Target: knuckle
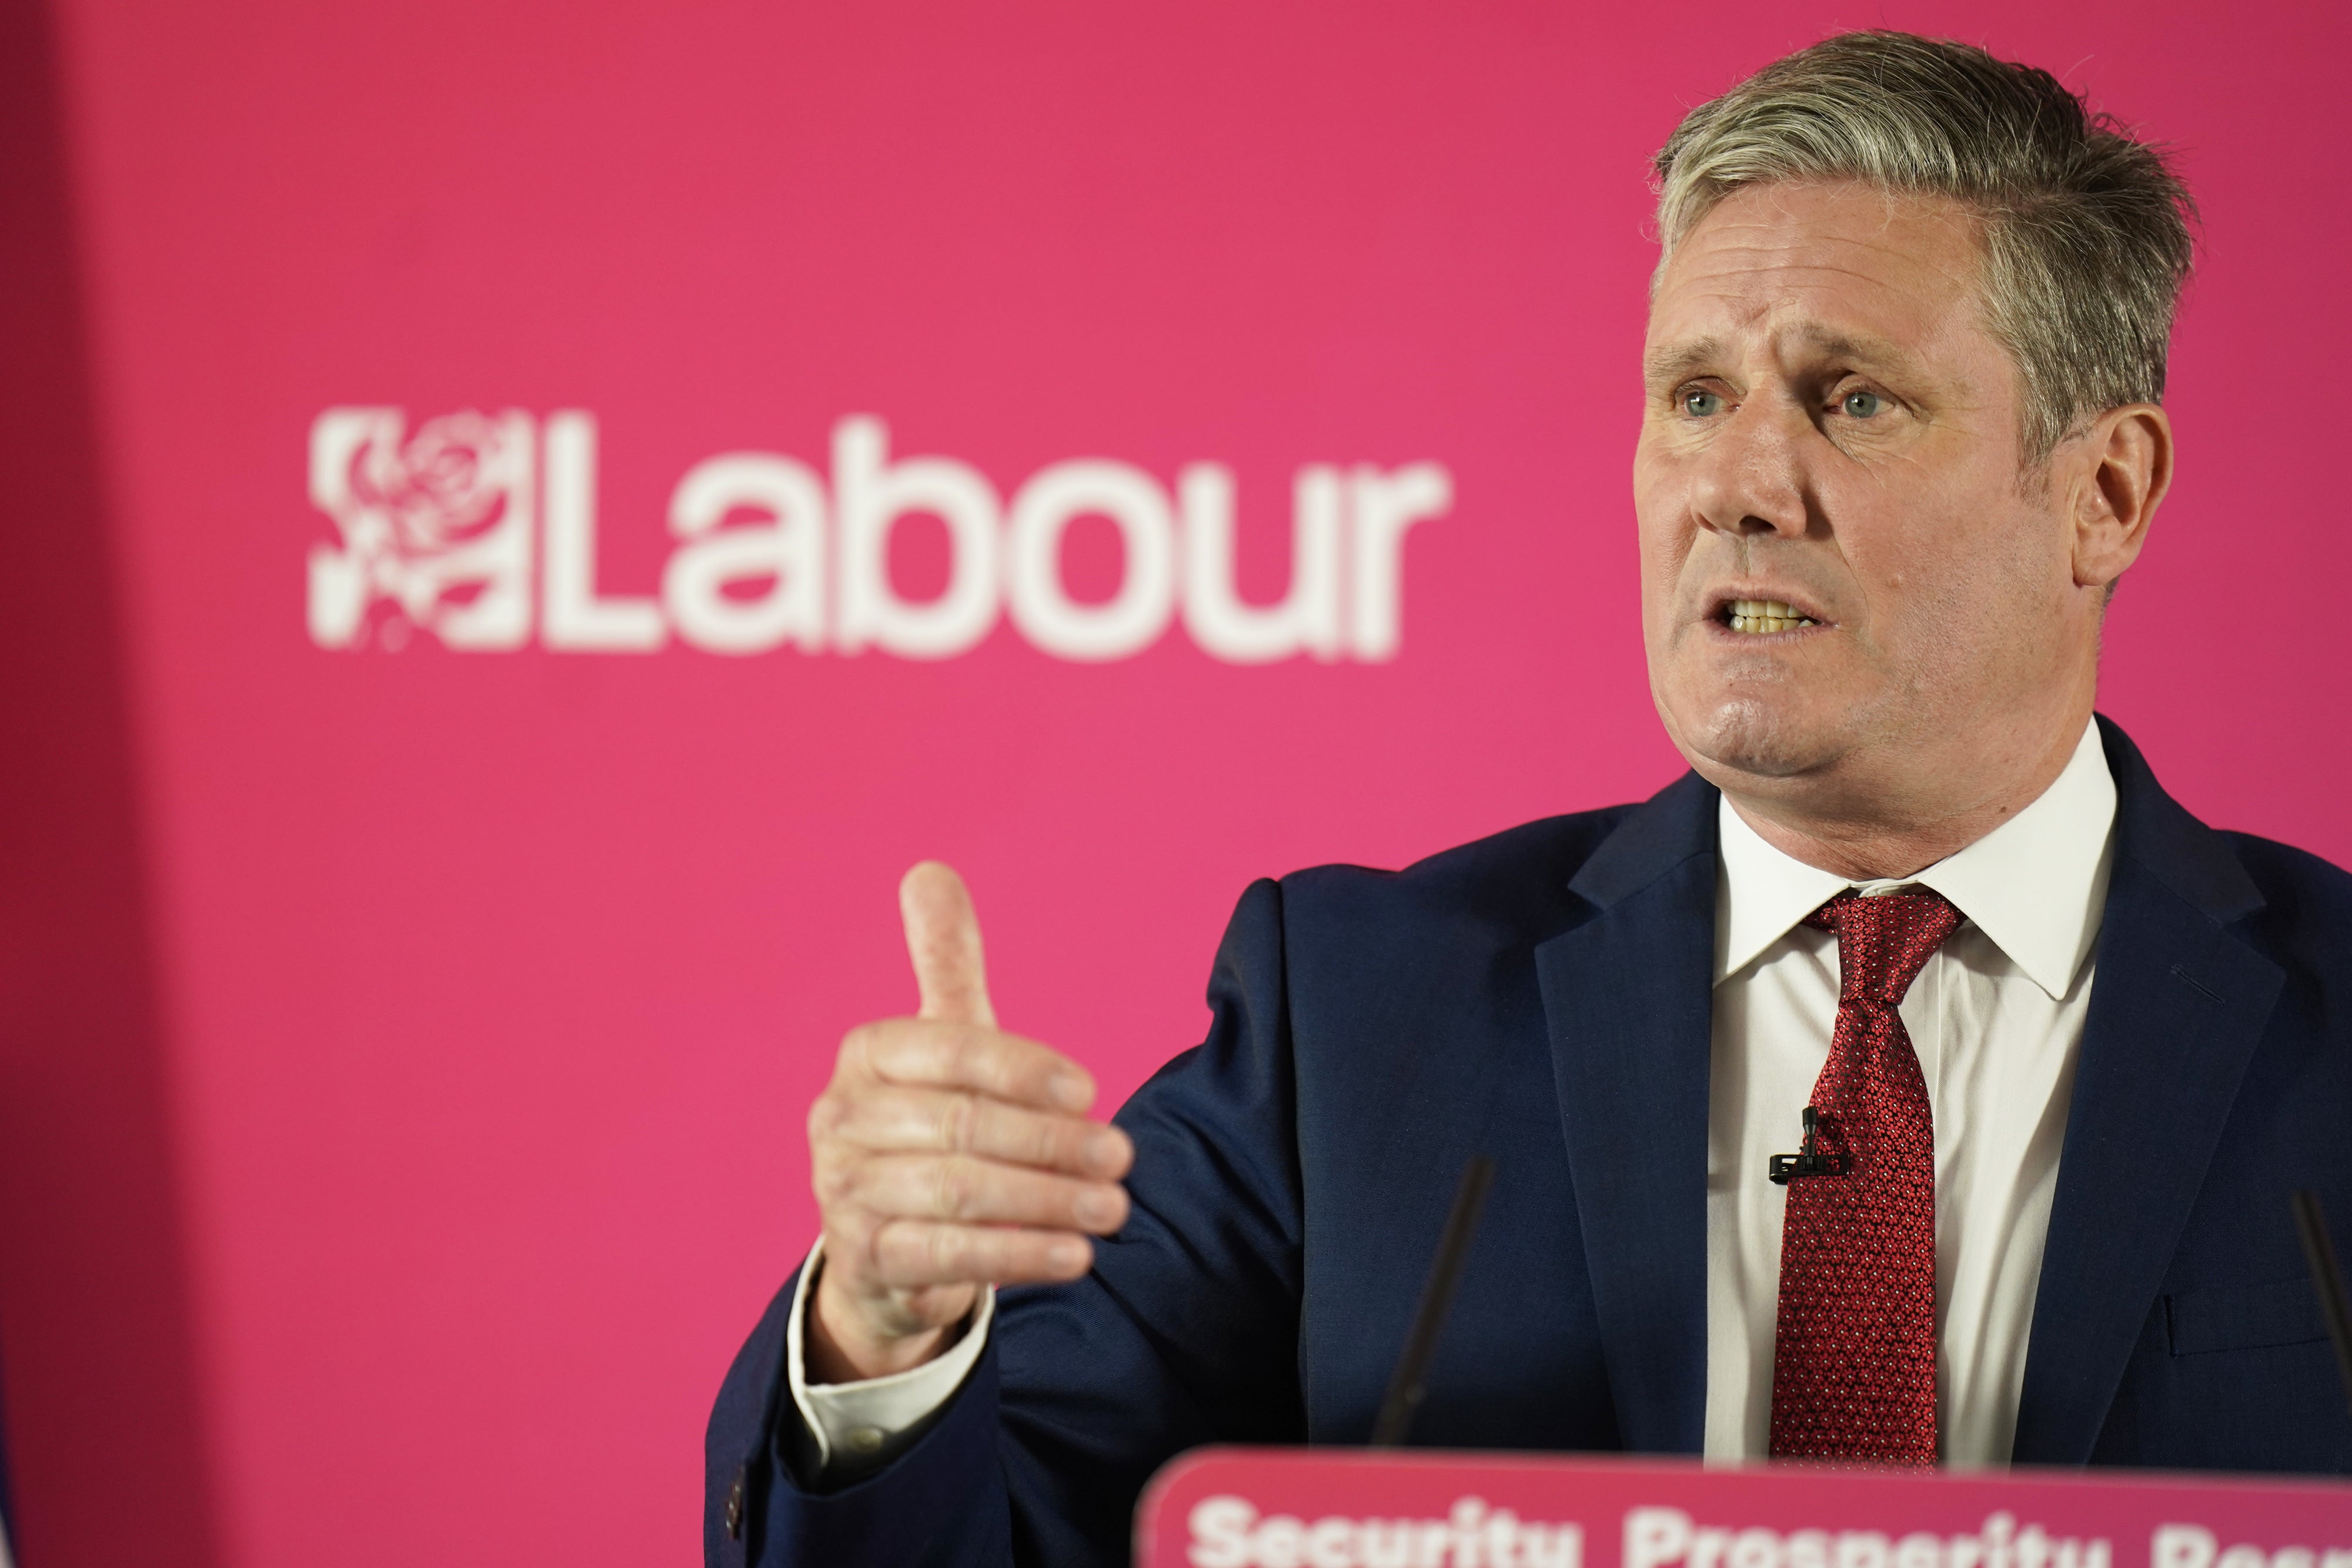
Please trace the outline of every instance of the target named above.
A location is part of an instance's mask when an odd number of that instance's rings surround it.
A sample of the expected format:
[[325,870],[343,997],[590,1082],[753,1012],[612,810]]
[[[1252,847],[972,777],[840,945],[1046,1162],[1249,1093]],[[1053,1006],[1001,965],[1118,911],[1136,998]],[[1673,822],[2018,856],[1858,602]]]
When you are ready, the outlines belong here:
[[845,1078],[852,1083],[886,1077],[882,1064],[885,1046],[888,1037],[884,1024],[870,1021],[856,1025],[844,1035],[836,1064],[836,1083]]
[[965,1249],[961,1234],[953,1226],[935,1225],[927,1228],[927,1261],[934,1276],[950,1276],[957,1270]]
[[898,1284],[918,1270],[919,1262],[919,1239],[910,1228],[907,1221],[892,1219],[875,1224],[867,1230],[864,1250],[875,1277],[883,1283]]
[[846,1108],[831,1090],[818,1095],[811,1104],[807,1120],[808,1136],[813,1144],[826,1141],[837,1134],[846,1119]]
[[855,1196],[857,1185],[855,1166],[847,1162],[825,1160],[817,1163],[813,1174],[813,1186],[821,1207],[829,1214],[837,1209],[847,1207]]
[[1045,1166],[1058,1166],[1074,1162],[1076,1157],[1084,1134],[1083,1129],[1074,1129],[1066,1123],[1053,1118],[1038,1117],[1034,1127],[1034,1163]]
[[952,1219],[962,1218],[968,1214],[977,1196],[978,1170],[971,1161],[961,1157],[950,1157],[938,1162],[935,1192],[935,1207],[941,1217]]
[[981,1041],[974,1031],[964,1026],[952,1026],[946,1033],[944,1042],[944,1061],[948,1075],[952,1081],[961,1083],[977,1082],[984,1066]]
[[849,1277],[873,1277],[881,1271],[882,1260],[881,1228],[863,1215],[830,1218],[827,1228],[827,1269],[838,1267]]
[[972,1152],[979,1127],[982,1108],[977,1098],[970,1093],[952,1093],[946,1097],[940,1109],[936,1135],[940,1146],[960,1153]]

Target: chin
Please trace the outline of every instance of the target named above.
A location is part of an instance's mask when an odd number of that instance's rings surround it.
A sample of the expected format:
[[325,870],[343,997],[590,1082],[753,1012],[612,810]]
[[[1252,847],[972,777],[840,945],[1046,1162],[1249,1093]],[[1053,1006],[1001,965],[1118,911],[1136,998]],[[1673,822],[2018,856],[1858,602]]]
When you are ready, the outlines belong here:
[[1752,779],[1782,779],[1814,772],[1834,760],[1845,749],[1842,737],[1830,733],[1831,727],[1808,716],[1790,713],[1779,705],[1745,698],[1718,701],[1679,723],[1670,714],[1669,726],[1681,750],[1697,771],[1718,785],[1724,773]]

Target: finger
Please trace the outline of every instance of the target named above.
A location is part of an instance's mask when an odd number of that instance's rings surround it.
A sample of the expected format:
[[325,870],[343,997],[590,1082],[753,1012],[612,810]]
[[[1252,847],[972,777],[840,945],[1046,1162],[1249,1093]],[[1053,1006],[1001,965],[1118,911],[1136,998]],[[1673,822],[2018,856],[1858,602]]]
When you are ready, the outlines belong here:
[[992,1026],[997,1021],[987,992],[981,934],[968,890],[959,874],[942,862],[924,861],[908,870],[898,891],[906,938],[919,988],[921,1018]]
[[869,1242],[875,1282],[897,1288],[917,1288],[932,1284],[984,1281],[999,1285],[1064,1282],[1080,1278],[1092,1267],[1093,1249],[1087,1238],[1064,1231],[987,1227],[900,1219],[879,1228]]
[[856,1203],[885,1219],[907,1218],[1068,1229],[1104,1234],[1116,1230],[1127,1217],[1129,1200],[1117,1183],[1085,1180],[962,1155],[878,1155],[860,1160],[849,1185]]
[[862,1027],[852,1036],[862,1042],[864,1064],[877,1077],[894,1083],[973,1091],[991,1097],[1041,1108],[1081,1113],[1092,1104],[1096,1089],[1090,1075],[1067,1058],[1039,1042],[990,1028],[919,1019],[888,1019]]
[[975,1092],[893,1086],[871,1089],[845,1100],[824,1127],[824,1134],[866,1149],[890,1152],[930,1151],[972,1155],[990,1160],[1109,1180],[1122,1177],[1132,1164],[1132,1143],[1123,1131],[1073,1115],[1037,1111]]

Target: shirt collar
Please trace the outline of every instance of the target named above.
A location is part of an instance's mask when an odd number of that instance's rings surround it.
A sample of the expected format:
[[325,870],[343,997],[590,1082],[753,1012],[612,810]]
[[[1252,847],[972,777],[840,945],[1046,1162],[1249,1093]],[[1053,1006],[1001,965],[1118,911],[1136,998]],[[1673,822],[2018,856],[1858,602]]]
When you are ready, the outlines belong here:
[[1927,885],[1950,901],[2053,999],[2063,999],[2095,942],[2109,878],[2116,792],[2094,720],[2058,779],[2016,816],[1955,854],[1901,882],[1853,882],[1787,856],[1756,833],[1725,799],[1719,804],[1720,875],[1717,915],[1715,980],[1718,983],[1748,966],[1815,909],[1850,885],[1870,894],[1900,885]]

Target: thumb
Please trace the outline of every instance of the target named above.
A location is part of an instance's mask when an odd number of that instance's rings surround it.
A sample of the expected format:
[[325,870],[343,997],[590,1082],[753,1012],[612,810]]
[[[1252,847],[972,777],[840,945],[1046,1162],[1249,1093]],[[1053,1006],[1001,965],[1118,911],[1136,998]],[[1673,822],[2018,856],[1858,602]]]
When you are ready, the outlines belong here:
[[968,890],[959,874],[944,863],[929,860],[911,868],[902,880],[899,894],[907,943],[920,996],[919,1016],[926,1019],[993,1026],[996,1019],[987,992],[981,933]]

